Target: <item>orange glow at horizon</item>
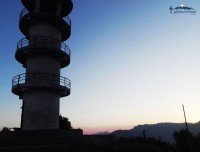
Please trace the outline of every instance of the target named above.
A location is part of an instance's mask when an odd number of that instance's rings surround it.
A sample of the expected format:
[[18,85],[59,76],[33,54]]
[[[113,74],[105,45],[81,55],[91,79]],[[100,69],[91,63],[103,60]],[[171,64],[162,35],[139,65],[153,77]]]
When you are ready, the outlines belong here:
[[112,133],[113,131],[120,130],[128,130],[133,128],[135,126],[131,127],[129,126],[125,126],[121,127],[123,126],[120,126],[116,127],[85,127],[81,128],[83,129],[83,134],[88,135],[89,135],[102,132],[103,134],[103,132],[107,132]]

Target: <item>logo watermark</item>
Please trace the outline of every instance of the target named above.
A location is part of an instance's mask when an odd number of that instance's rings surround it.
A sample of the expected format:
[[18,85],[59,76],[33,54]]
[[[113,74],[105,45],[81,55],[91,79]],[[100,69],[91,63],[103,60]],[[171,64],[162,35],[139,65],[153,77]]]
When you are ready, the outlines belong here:
[[196,14],[196,11],[191,7],[186,6],[182,4],[181,5],[174,8],[172,6],[168,9],[170,9],[170,13],[172,14],[183,13]]

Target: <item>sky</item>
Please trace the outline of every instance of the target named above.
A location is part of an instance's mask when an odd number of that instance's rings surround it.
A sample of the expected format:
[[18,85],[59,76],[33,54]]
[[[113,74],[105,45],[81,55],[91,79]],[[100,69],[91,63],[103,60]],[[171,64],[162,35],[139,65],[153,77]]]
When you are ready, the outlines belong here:
[[[200,2],[196,0],[73,0],[74,8],[69,16],[72,22],[72,33],[70,38],[64,42],[69,46],[71,53],[71,62],[69,66],[61,70],[61,75],[71,80],[71,95],[60,99],[60,113],[71,121],[73,128],[82,128],[85,134],[107,131],[111,132],[120,129],[130,129],[139,124],[152,124],[162,122],[171,122],[182,123],[184,120],[182,109],[184,103],[188,122],[194,123],[200,121],[200,42]],[[1,16],[0,21],[0,93],[1,97],[0,102],[0,129],[4,126],[9,127],[19,127],[21,116],[21,100],[15,95],[11,93],[12,82],[12,78],[16,75],[24,73],[25,69],[15,59],[16,43],[25,36],[18,29],[19,14],[23,7],[20,0],[5,0],[0,7]],[[183,13],[171,14],[169,9],[171,5],[174,8],[182,4],[196,10],[196,14]]]

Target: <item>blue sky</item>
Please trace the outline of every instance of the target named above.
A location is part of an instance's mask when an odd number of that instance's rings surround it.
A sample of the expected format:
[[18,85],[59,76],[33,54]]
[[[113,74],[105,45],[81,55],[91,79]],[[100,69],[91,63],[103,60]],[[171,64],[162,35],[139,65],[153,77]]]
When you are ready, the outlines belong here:
[[[65,43],[70,47],[72,55],[70,65],[61,71],[62,75],[70,79],[72,84],[71,95],[61,99],[60,111],[62,115],[68,117],[75,128],[82,128],[86,134],[101,131],[111,131],[117,129],[129,129],[139,124],[163,122],[184,122],[181,104],[184,104],[187,116],[189,122],[196,122],[200,120],[200,113],[199,109],[200,105],[200,42],[200,22],[199,18],[200,6],[200,2],[193,0],[104,0],[73,0],[74,8],[71,14],[69,15],[72,21],[72,35]],[[0,21],[1,30],[0,57],[0,91],[1,95],[0,106],[0,127],[5,126],[12,127],[19,126],[20,122],[21,108],[21,102],[16,95],[11,94],[11,81],[14,76],[25,72],[21,64],[16,61],[14,57],[16,48],[16,44],[23,36],[18,27],[19,14],[23,7],[20,1],[15,1],[7,0],[0,7],[1,16]],[[175,7],[181,4],[194,8],[197,12],[196,15],[184,14],[170,14],[169,6]]]

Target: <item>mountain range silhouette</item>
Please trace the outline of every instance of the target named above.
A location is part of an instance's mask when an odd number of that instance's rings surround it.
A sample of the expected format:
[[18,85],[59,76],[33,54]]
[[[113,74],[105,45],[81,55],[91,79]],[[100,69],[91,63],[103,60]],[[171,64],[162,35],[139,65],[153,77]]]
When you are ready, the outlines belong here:
[[[158,123],[156,124],[147,124],[135,126],[135,127],[129,130],[117,130],[112,132],[111,135],[114,135],[118,137],[143,137],[144,135],[144,130],[145,132],[145,136],[148,138],[152,137],[154,138],[163,140],[170,143],[174,143],[173,133],[182,129],[185,129],[185,123]],[[196,135],[200,133],[200,121],[196,123],[188,123],[188,127],[190,132],[194,135]],[[104,135],[105,133],[109,134],[109,133],[105,132],[104,131]],[[102,133],[96,133],[99,135]]]

